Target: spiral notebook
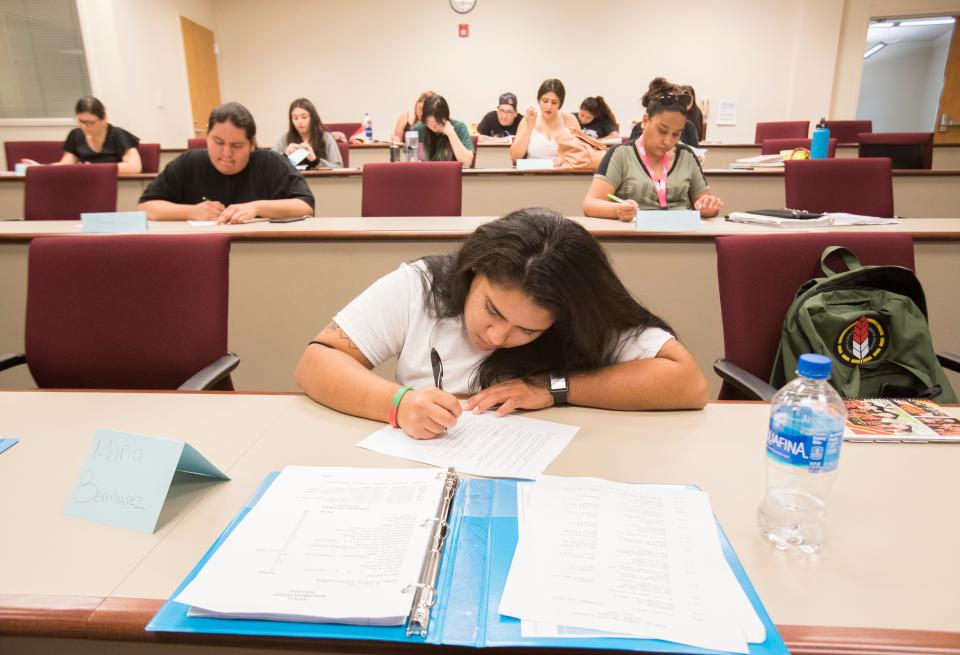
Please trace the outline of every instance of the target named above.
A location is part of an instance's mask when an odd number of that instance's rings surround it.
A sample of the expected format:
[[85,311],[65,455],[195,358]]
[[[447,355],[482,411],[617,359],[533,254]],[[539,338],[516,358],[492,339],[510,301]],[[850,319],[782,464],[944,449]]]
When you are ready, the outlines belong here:
[[[425,635],[404,625],[356,625],[280,620],[217,618],[191,615],[189,606],[177,600],[182,591],[195,579],[255,506],[276,477],[275,473],[269,475],[237,517],[233,520],[147,626],[147,631],[312,638],[438,644],[474,647],[522,647],[624,650],[701,655],[717,655],[722,652],[671,642],[651,639],[592,636],[575,638],[552,636],[525,637],[521,632],[521,620],[499,614],[498,609],[518,539],[518,500],[517,483],[511,480],[459,480],[446,527],[446,540],[434,587],[436,595],[431,601],[428,629]],[[723,531],[716,525],[724,558],[764,627],[764,641],[749,644],[750,655],[790,655],[753,588]]]
[[960,443],[960,420],[946,413],[935,402],[925,399],[849,399],[845,401],[848,412],[847,428],[845,439],[849,441],[936,443]]

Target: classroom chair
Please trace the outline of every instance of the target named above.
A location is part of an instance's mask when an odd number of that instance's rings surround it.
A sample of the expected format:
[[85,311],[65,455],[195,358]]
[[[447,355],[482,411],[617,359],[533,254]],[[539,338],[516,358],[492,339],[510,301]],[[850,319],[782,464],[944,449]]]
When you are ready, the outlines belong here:
[[[776,154],[783,150],[792,150],[798,148],[804,148],[810,151],[812,138],[789,138],[787,139],[766,139],[762,142],[761,151],[761,155]],[[827,158],[834,158],[838,140],[831,137],[828,141],[828,147]]]
[[213,388],[233,390],[229,374],[239,363],[239,357],[227,352],[227,330],[230,241],[228,235],[98,235],[36,238],[29,247],[25,342],[25,354],[0,356],[0,370],[25,362],[39,388],[204,390]]
[[41,164],[47,164],[58,162],[63,156],[63,147],[64,141],[8,141],[4,143],[5,157],[8,171],[15,171],[15,165],[25,158],[34,160]]
[[88,165],[31,166],[26,169],[24,192],[24,220],[66,220],[79,221],[81,212],[113,212],[117,210],[117,164],[90,164]]
[[859,157],[863,158],[880,157],[887,157],[891,159],[893,169],[932,169],[934,136],[933,132],[900,132],[898,133],[862,133],[858,135],[859,143]]
[[797,234],[721,236],[716,239],[717,265],[723,334],[723,357],[714,362],[714,371],[723,381],[718,398],[722,400],[750,399],[768,401],[776,390],[768,384],[779,343],[785,314],[801,284],[814,277],[821,277],[820,256],[826,246],[842,245],[853,251],[864,265],[881,264],[896,265],[914,269],[914,255],[911,235],[901,233],[859,233],[839,232],[828,234]]
[[352,122],[330,123],[325,122],[324,127],[326,130],[331,132],[338,131],[343,133],[346,137],[348,139],[360,130],[361,126],[361,122]]
[[890,160],[885,158],[871,159],[838,158],[817,160],[792,160],[784,162],[785,176],[785,207],[792,209],[800,209],[813,212],[844,212],[877,217],[891,217],[895,214]]
[[755,134],[755,143],[759,145],[766,139],[791,138],[806,138],[809,134],[809,121],[781,121],[779,122],[760,122],[756,123]]
[[343,164],[344,169],[349,167],[349,142],[339,142],[338,140],[337,145],[340,152]]
[[455,161],[437,162],[393,162],[364,164],[362,172],[362,200],[361,217],[385,216],[462,216],[462,163]]
[[137,147],[142,163],[142,173],[158,173],[160,161],[160,143],[144,143],[140,142]]
[[189,138],[187,142],[187,150],[200,149],[207,149],[207,141],[205,137],[198,137],[196,138]]
[[840,144],[847,144],[858,143],[859,139],[859,134],[872,132],[872,120],[826,120],[825,125],[830,131],[831,138],[836,138]]

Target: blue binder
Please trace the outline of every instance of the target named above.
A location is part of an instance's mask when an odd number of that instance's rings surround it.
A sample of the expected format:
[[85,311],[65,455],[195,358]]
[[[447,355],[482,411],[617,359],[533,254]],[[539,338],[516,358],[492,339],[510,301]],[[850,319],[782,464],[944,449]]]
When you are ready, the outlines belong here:
[[[723,652],[658,640],[615,638],[521,638],[519,619],[501,616],[497,611],[518,538],[516,480],[465,480],[461,479],[451,511],[450,526],[438,579],[438,598],[432,610],[428,636],[407,638],[404,626],[358,626],[315,623],[187,617],[187,606],[169,599],[147,626],[147,631],[359,640],[440,644],[474,647],[544,647],[641,651],[698,655],[719,655]],[[749,644],[750,655],[789,655],[787,648],[761,603],[723,531],[718,527],[724,555],[766,629],[766,640],[760,644]],[[174,593],[174,597],[190,582],[258,500],[277,474],[272,472],[263,482],[239,514],[227,527]]]

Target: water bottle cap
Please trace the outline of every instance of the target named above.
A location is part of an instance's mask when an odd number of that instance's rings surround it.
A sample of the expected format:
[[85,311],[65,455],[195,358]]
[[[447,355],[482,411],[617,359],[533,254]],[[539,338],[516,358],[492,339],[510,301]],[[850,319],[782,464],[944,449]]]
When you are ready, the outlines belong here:
[[823,355],[807,353],[800,356],[798,363],[797,374],[804,377],[815,379],[830,379],[832,362],[829,357]]

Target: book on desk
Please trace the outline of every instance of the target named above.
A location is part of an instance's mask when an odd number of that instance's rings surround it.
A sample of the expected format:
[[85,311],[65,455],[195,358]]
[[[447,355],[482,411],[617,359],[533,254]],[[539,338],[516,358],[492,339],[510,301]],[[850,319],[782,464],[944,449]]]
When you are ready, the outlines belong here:
[[[523,506],[518,504],[518,485],[517,481],[481,479],[459,480],[449,511],[443,555],[436,574],[435,597],[429,609],[429,629],[423,635],[409,624],[373,625],[377,618],[372,611],[367,625],[360,616],[341,623],[322,623],[305,616],[271,617],[279,620],[259,618],[215,618],[214,612],[194,610],[178,598],[203,571],[277,479],[277,474],[270,475],[147,626],[149,631],[403,642],[481,647],[512,646],[629,650],[700,654],[727,652],[664,640],[594,631],[567,631],[562,629],[545,632],[535,629],[532,637],[527,623],[499,612],[519,538],[518,511],[523,516]],[[786,655],[787,651],[721,528],[713,521],[722,550],[722,557],[756,616],[762,637],[742,651],[757,655]],[[419,583],[429,585],[428,579],[421,576]],[[410,610],[416,610],[416,597]]]

